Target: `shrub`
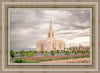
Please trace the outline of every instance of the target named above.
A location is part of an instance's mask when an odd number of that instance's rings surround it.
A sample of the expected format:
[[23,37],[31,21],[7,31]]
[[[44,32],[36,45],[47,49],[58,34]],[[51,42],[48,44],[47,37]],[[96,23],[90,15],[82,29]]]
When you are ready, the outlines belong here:
[[13,50],[10,50],[10,57],[13,58],[15,57],[15,54]]
[[72,52],[69,52],[69,56],[71,53]]
[[17,51],[16,54],[18,53]]
[[74,50],[71,52],[74,53]]
[[43,53],[44,53],[43,49],[42,52]]
[[88,51],[88,54],[90,54],[90,51]]
[[46,50],[44,56],[47,56],[48,54],[48,52]]
[[33,57],[34,55],[34,51],[30,52],[27,52],[27,56],[29,57]]
[[37,53],[37,51],[34,51],[34,53]]
[[33,52],[31,50],[28,52]]
[[34,50],[31,54],[31,57],[35,56],[34,55]]
[[25,60],[21,58],[18,59],[13,62],[18,63],[39,63],[39,61],[35,61]]
[[67,51],[66,50],[65,55],[70,55],[70,53],[71,52]]
[[64,53],[65,51],[66,47],[65,49],[64,47]]
[[54,51],[52,49],[51,54],[53,57],[54,55]]
[[79,51],[75,51],[75,56],[78,52]]
[[29,53],[30,52],[27,52],[27,57]]
[[85,51],[82,51],[83,56],[85,53]]
[[18,63],[23,63],[23,59],[21,58],[18,59],[13,62]]
[[22,57],[25,56],[24,50],[21,50],[20,53]]
[[57,50],[58,55],[59,54],[59,50]]

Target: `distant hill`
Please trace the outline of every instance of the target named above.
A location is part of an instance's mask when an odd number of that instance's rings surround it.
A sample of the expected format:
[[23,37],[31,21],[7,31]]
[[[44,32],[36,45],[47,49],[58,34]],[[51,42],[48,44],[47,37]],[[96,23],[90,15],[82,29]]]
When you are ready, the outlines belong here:
[[15,48],[9,50],[14,50],[12,51],[18,52],[22,50],[27,51],[35,51],[35,48],[22,48],[14,49]]

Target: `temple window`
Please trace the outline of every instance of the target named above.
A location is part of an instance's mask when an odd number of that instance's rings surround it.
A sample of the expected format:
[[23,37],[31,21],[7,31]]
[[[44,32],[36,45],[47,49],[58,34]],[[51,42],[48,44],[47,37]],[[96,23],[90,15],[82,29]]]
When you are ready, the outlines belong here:
[[59,47],[61,50],[61,43],[59,43]]
[[50,33],[48,35],[50,38]]
[[43,44],[41,44],[41,50],[43,50]]

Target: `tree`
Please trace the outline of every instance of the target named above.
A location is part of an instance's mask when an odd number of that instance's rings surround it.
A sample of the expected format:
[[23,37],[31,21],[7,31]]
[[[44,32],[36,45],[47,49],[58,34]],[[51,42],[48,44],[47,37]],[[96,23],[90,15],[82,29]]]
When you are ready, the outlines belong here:
[[54,51],[52,49],[51,54],[53,57],[54,55]]
[[80,48],[82,47],[79,47],[79,54],[80,52]]
[[18,53],[17,51],[16,54]]
[[88,54],[90,54],[90,51],[88,51]]
[[88,47],[86,50],[87,54],[89,50],[89,49]]
[[44,56],[47,56],[48,54],[48,52],[46,50]]
[[24,50],[21,50],[20,53],[22,57],[25,56]]
[[75,56],[77,53],[77,51],[75,51]]
[[42,55],[44,53],[43,49],[42,51]]
[[15,57],[15,54],[13,50],[10,50],[10,57],[13,58]]
[[64,47],[64,53],[65,51],[66,47],[65,49]]
[[74,53],[74,50],[72,50],[72,53]]
[[58,55],[59,54],[59,50],[57,50]]
[[29,52],[27,50],[26,54],[28,55]]
[[83,56],[85,53],[85,51],[82,51]]
[[71,46],[69,49],[70,50],[72,50]]
[[33,57],[35,52],[33,51],[32,50],[31,57]]
[[27,52],[27,57],[33,57],[35,53],[34,51],[30,52]]
[[37,53],[37,51],[34,51],[34,53]]
[[70,55],[70,53],[71,52],[67,51],[66,50],[65,55]]

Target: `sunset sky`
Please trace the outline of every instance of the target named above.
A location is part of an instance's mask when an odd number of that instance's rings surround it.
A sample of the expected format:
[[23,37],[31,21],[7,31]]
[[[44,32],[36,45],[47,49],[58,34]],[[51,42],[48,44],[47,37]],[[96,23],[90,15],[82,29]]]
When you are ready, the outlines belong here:
[[54,30],[55,36],[55,38],[61,40],[65,41],[66,45],[66,47],[77,46],[80,44],[84,46],[89,46],[90,44],[90,26],[91,24],[90,9],[59,9],[42,9],[26,8],[13,8],[9,10],[10,22],[10,47],[13,48],[35,48],[36,42],[38,42],[40,40],[45,40],[47,37],[48,32],[50,24],[50,17],[52,17],[52,26]]

